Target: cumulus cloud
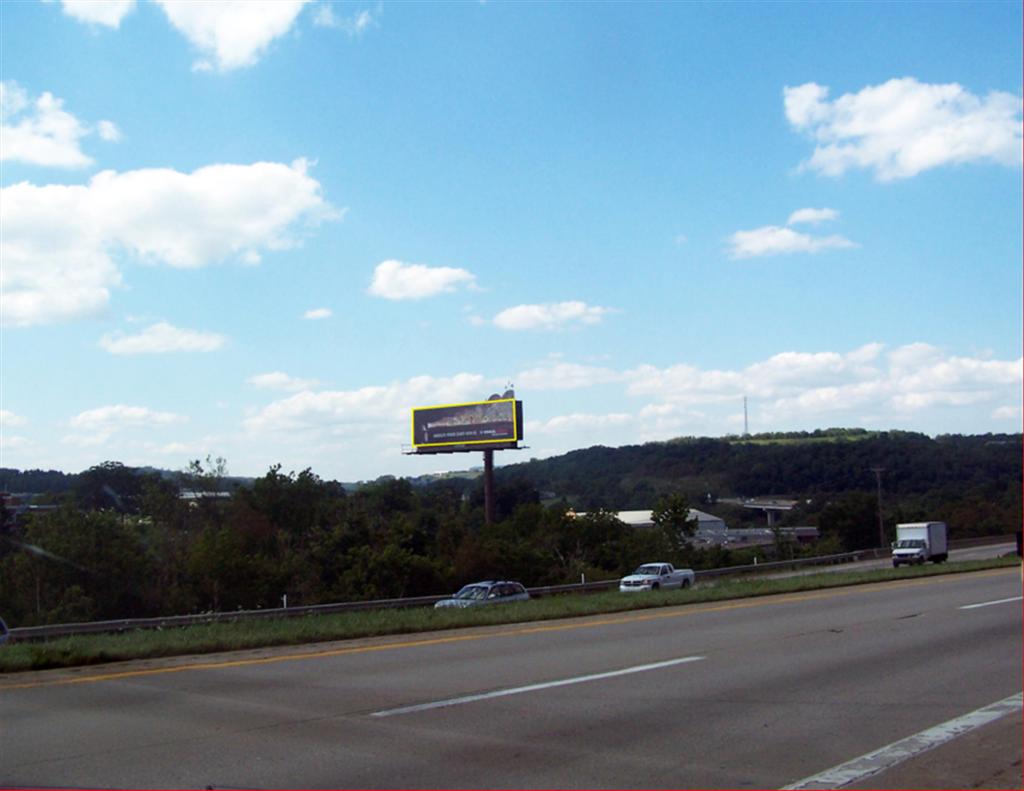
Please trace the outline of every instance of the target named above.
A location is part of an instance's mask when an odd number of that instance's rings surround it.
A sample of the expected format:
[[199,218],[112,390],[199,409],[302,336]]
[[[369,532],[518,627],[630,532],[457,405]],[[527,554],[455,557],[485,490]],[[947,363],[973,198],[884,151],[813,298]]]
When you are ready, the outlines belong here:
[[636,416],[625,413],[597,414],[573,413],[573,414],[557,416],[543,421],[526,421],[525,432],[528,436],[562,434],[576,431],[593,432],[608,428],[619,428],[637,423]]
[[754,230],[736,232],[729,239],[731,257],[737,259],[798,253],[817,253],[828,250],[854,248],[857,244],[840,235],[817,237],[795,231],[789,227],[765,226]]
[[46,167],[71,168],[84,168],[93,164],[93,160],[81,150],[80,140],[95,133],[107,142],[118,142],[121,134],[114,123],[102,120],[94,129],[63,109],[63,101],[46,92],[32,101],[26,92],[15,80],[0,81],[0,161],[11,161]]
[[160,354],[178,352],[211,352],[222,348],[227,342],[227,337],[214,333],[176,328],[165,321],[151,325],[137,335],[126,335],[119,332],[106,335],[100,341],[100,346],[113,355]]
[[321,320],[329,318],[333,315],[332,311],[327,308],[318,308],[305,311],[302,317],[307,320]]
[[839,214],[836,210],[829,208],[816,209],[814,208],[803,208],[792,213],[787,221],[787,225],[804,224],[817,224],[821,222],[830,221],[838,219]]
[[316,26],[342,30],[350,36],[356,36],[363,33],[372,26],[376,24],[376,20],[372,12],[365,9],[357,12],[350,16],[339,16],[334,13],[332,5],[324,3],[318,6],[313,19]]
[[386,260],[376,266],[368,292],[372,295],[392,300],[419,299],[443,293],[455,291],[460,285],[471,286],[475,283],[475,277],[465,269],[448,267],[432,267],[420,264],[406,264],[396,260]]
[[908,178],[927,170],[945,165],[986,162],[1019,167],[1022,161],[1022,97],[995,90],[980,98],[956,83],[927,84],[910,77],[889,81],[828,101],[829,88],[813,83],[784,88],[785,115],[793,127],[815,140],[815,151],[802,166],[834,177],[856,168],[871,170],[880,182]]
[[629,394],[652,396],[664,401],[691,404],[737,399],[748,393],[757,393],[759,398],[772,399],[805,390],[832,384],[866,380],[880,376],[877,362],[882,350],[881,344],[868,344],[845,354],[834,352],[783,352],[740,370],[700,369],[684,363],[661,369],[650,366],[640,366],[626,373]]
[[[591,377],[591,387],[615,378],[624,385],[626,396],[637,401],[635,408],[604,413],[577,412],[531,419],[531,399],[520,374],[517,381],[527,406],[527,436],[544,437],[543,453],[561,453],[582,445],[598,444],[612,445],[661,440],[687,435],[718,435],[738,432],[743,426],[743,396],[750,395],[751,423],[759,430],[810,430],[830,425],[915,428],[937,434],[947,430],[951,419],[1019,420],[1022,385],[1024,359],[1004,360],[955,355],[929,344],[914,344],[888,349],[876,342],[844,352],[786,351],[737,369],[704,368],[683,362],[662,368],[644,365],[617,373],[606,371]],[[578,381],[585,388],[587,376],[581,375]]]
[[804,422],[829,419],[831,414],[868,409],[895,419],[936,406],[964,406],[1019,398],[1024,361],[984,359],[951,355],[929,344],[911,344],[885,352],[882,344],[872,343],[848,352],[784,352],[740,370],[702,370],[683,364],[661,369],[643,365],[628,372],[628,394],[650,397],[658,402],[688,406],[729,402],[738,403],[744,394],[756,394],[762,416],[773,421],[798,419]]
[[223,72],[251,66],[257,62],[274,40],[288,33],[308,0],[276,0],[272,2],[252,2],[248,0],[156,0],[171,24],[191,42],[204,56],[194,64],[194,69],[201,71],[215,69]]
[[0,409],[0,448],[12,450],[26,447],[31,444],[29,440],[23,436],[12,434],[11,429],[19,428],[27,425],[28,421],[25,417],[5,409]]
[[[821,236],[817,237],[796,231],[791,228],[772,225],[746,231],[738,231],[729,238],[730,256],[735,259],[798,253],[816,253],[831,249],[840,249],[856,247],[855,243],[840,235]],[[815,224],[838,219],[839,214],[836,210],[828,208],[804,208],[793,212],[787,221],[787,226],[799,224]]]
[[1001,420],[1014,420],[1019,421],[1021,417],[1022,411],[1020,406],[1012,406],[1004,405],[993,410],[991,415],[994,419]]
[[122,138],[122,134],[119,128],[113,122],[104,120],[99,122],[97,129],[98,133],[102,139],[108,142],[119,142]]
[[341,215],[322,198],[320,184],[308,174],[304,159],[289,165],[265,162],[248,165],[211,165],[187,174],[168,169],[99,173],[86,185],[35,185],[25,182],[0,189],[0,202],[4,207],[4,232],[0,245],[4,266],[0,276],[4,297],[3,323],[8,326],[25,326],[77,319],[105,310],[111,291],[123,280],[113,256],[126,252],[148,263],[191,269],[233,258],[248,263],[258,262],[263,251],[287,249],[298,243],[296,225],[310,226]]
[[407,430],[412,407],[433,403],[456,403],[480,400],[487,391],[495,389],[495,383],[478,374],[461,373],[451,377],[420,376],[386,385],[365,387],[354,390],[307,391],[273,402],[247,418],[244,422],[246,429],[253,434],[283,436],[296,440],[320,436],[346,439],[355,436],[391,437],[397,443],[408,440]]
[[[926,343],[888,348],[877,342],[844,351],[789,350],[734,368],[700,366],[683,361],[667,366],[641,366],[625,369],[578,364],[558,359],[516,375],[516,391],[525,402],[527,438],[532,436],[530,455],[539,457],[594,444],[622,445],[689,435],[713,436],[741,431],[743,424],[743,396],[750,396],[750,424],[754,431],[809,430],[826,426],[858,426],[881,429],[900,428],[937,433],[959,430],[1010,430],[1009,421],[1018,421],[1024,361],[995,359],[990,355],[960,355]],[[417,405],[476,401],[502,388],[506,380],[467,372],[448,377],[425,376],[349,389],[319,389],[314,385],[294,393],[286,389],[300,381],[278,371],[249,381],[283,388],[268,404],[247,413],[240,432],[227,443],[248,458],[297,464],[336,463],[339,458],[359,458],[358,474],[394,472],[398,463],[407,471],[428,461],[399,462],[400,447],[409,443],[410,410]],[[586,388],[620,388],[620,397],[607,409],[594,409]],[[581,394],[567,401],[562,393],[572,388]],[[176,430],[175,442],[192,441]],[[560,411],[569,402],[574,408]]]
[[524,389],[533,391],[578,389],[622,380],[622,374],[611,369],[565,362],[555,362],[521,371],[516,377],[517,383]]
[[291,392],[297,392],[312,389],[319,383],[317,379],[303,379],[290,376],[282,372],[271,372],[250,377],[247,382],[258,389],[277,390]]
[[81,22],[101,25],[112,28],[117,29],[124,17],[134,10],[136,4],[135,0],[62,0],[62,6],[65,14],[72,17]]
[[600,323],[605,315],[613,311],[609,307],[591,306],[581,301],[567,301],[558,303],[520,305],[503,310],[494,317],[493,324],[501,329],[512,330],[522,330],[539,329],[550,330],[576,323],[590,325]]
[[67,424],[76,432],[63,437],[65,443],[86,447],[103,444],[108,441],[114,434],[129,430],[151,430],[185,422],[187,418],[173,413],[156,411],[146,407],[130,406],[118,404],[100,407],[82,412],[70,419]]
[[9,410],[4,409],[0,409],[0,428],[6,429],[7,428],[24,426],[27,422],[27,419]]

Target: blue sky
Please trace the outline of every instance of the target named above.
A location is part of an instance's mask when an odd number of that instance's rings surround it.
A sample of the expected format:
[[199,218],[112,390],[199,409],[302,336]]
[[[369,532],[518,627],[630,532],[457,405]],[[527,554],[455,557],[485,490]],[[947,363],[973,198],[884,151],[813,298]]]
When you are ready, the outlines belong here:
[[232,474],[261,475],[273,463],[347,481],[477,466],[480,454],[415,458],[402,455],[412,406],[480,400],[512,383],[525,406],[527,450],[498,454],[504,464],[582,447],[741,433],[746,395],[751,432],[850,426],[943,433],[1020,432],[1022,360],[1021,7],[1020,3],[381,3],[65,1],[0,3],[0,254],[2,258],[2,380],[0,416],[1,466],[79,471],[108,459],[180,470],[193,458],[224,457]]

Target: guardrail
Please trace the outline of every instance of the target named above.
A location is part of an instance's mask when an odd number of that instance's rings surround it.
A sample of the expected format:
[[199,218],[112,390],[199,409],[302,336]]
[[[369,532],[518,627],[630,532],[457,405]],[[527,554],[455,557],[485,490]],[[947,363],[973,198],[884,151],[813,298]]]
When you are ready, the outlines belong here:
[[[15,641],[34,641],[74,635],[123,632],[140,629],[167,629],[184,626],[255,619],[297,617],[376,609],[393,609],[432,605],[451,594],[443,595],[335,603],[277,608],[202,613],[189,615],[115,620],[14,628],[9,630],[10,640]],[[888,557],[889,549],[870,549],[846,553],[695,571],[695,579],[700,579],[759,573],[819,565],[829,565]],[[587,593],[613,589],[618,586],[619,578],[601,581],[529,588],[530,596],[537,597],[574,593]],[[994,540],[984,539],[975,544],[973,540],[950,542],[951,548],[978,545],[982,543],[1005,543],[1014,540],[1012,536]]]

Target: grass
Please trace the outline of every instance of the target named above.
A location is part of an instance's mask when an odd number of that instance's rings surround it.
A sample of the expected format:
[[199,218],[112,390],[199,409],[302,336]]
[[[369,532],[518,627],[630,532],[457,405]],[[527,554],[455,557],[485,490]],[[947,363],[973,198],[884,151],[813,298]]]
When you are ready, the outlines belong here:
[[894,569],[823,573],[784,578],[724,578],[705,581],[686,591],[620,594],[618,590],[588,595],[569,594],[498,607],[438,610],[423,608],[365,611],[284,619],[224,622],[168,629],[138,630],[127,633],[69,636],[44,642],[14,643],[0,647],[0,672],[16,672],[99,664],[127,660],[199,654],[481,626],[557,619],[805,591],[1014,566],[1020,565],[1016,557]]

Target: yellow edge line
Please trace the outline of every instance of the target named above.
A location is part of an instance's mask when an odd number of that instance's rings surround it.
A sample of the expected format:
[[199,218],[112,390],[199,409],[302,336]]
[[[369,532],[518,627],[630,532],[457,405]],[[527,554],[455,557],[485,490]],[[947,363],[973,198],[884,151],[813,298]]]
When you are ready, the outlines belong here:
[[[576,616],[589,619],[584,622],[522,627],[483,634],[459,635],[365,646],[341,648],[315,652],[281,655],[270,657],[187,664],[160,668],[152,668],[6,685],[0,685],[0,692],[4,691],[118,680],[200,670],[233,668],[303,660],[327,658],[355,654],[403,649],[505,637],[580,629],[681,617],[702,613],[726,611],[839,597],[886,588],[914,587],[935,582],[956,580],[959,575],[951,574],[904,581],[887,581],[794,594],[781,594],[731,601],[723,604],[687,605],[620,617],[597,619],[587,616]],[[998,569],[974,573],[978,576],[993,576],[1010,573],[1016,573],[1016,569]]]

